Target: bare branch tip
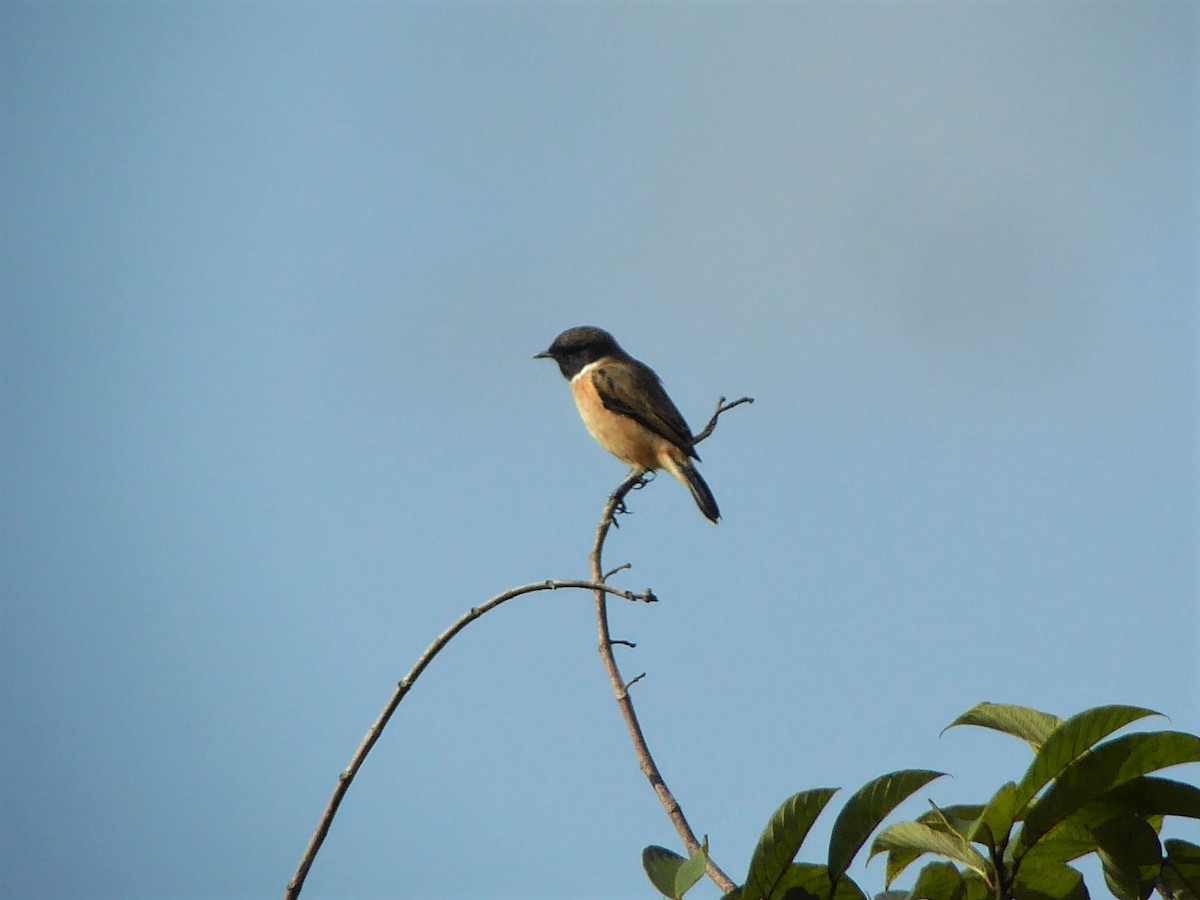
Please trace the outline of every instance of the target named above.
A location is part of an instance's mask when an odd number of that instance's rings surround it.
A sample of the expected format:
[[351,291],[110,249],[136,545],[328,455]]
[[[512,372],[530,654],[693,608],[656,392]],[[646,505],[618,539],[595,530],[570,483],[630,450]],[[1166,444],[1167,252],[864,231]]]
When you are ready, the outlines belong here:
[[606,582],[614,575],[621,571],[631,569],[633,564],[627,562],[617,566],[606,573],[604,575],[602,580]]
[[643,672],[632,679],[625,684],[624,687],[626,691],[635,684],[640,681],[646,677],[646,673]]
[[695,435],[694,444],[697,444],[707,439],[715,430],[719,417],[725,412],[744,403],[752,403],[753,399],[749,397],[743,397],[731,402],[726,402],[725,396],[719,396],[715,410],[703,429]]
[[719,405],[720,412],[725,412],[743,404],[751,404],[754,402],[754,398],[748,396],[744,396],[730,403],[725,403],[725,398],[721,398]]

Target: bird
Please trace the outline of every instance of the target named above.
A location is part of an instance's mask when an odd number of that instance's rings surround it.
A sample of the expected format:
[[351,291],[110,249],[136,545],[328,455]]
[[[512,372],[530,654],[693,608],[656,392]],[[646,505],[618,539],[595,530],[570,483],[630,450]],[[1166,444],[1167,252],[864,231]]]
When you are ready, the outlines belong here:
[[648,366],[627,354],[608,331],[594,326],[580,326],[567,329],[557,336],[546,351],[536,354],[534,359],[553,359],[570,385],[577,409],[589,433],[606,450],[641,474],[663,468],[688,489],[702,514],[715,524],[721,514],[711,491],[693,463],[701,460],[695,449],[696,439],[681,413],[666,392],[657,374]]

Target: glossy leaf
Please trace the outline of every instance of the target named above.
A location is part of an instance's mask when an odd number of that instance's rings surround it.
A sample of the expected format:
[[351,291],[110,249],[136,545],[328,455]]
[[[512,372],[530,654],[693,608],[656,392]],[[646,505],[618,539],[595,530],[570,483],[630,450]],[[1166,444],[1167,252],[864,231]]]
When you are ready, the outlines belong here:
[[1047,738],[1017,788],[1016,804],[1022,809],[1053,779],[1107,736],[1139,719],[1159,714],[1152,710],[1138,707],[1113,705],[1093,708],[1080,713],[1065,722]]
[[683,857],[664,847],[652,845],[645,848],[642,854],[643,868],[654,887],[664,896],[676,900],[676,879],[680,869],[689,861]]
[[937,808],[937,812],[931,811],[922,814],[917,820],[930,824],[934,823],[925,820],[939,819],[943,816],[952,822],[968,825],[978,819],[983,814],[986,804],[953,804]]
[[964,900],[991,900],[994,892],[982,875],[968,870],[964,875],[964,882],[966,889]]
[[966,893],[966,885],[960,870],[951,863],[934,862],[923,867],[911,892],[911,900],[964,900]]
[[835,891],[828,869],[824,866],[800,863],[791,865],[777,886],[777,897],[781,900],[869,900],[853,880],[843,877],[839,878]]
[[[1120,788],[1086,804],[1073,814],[1059,823],[1033,847],[1023,853],[1022,860],[1036,864],[1050,862],[1065,863],[1098,850],[1102,844],[1097,836],[1106,826],[1144,816],[1136,805],[1113,799],[1125,789]],[[1146,812],[1150,824],[1160,821],[1161,817]],[[1149,779],[1169,785],[1177,784],[1163,779]],[[1148,779],[1136,779],[1137,783]]]
[[775,888],[794,860],[811,827],[837,789],[825,788],[797,793],[785,801],[772,816],[753,853],[742,895],[744,900],[762,900],[773,897]]
[[955,805],[940,807],[935,804],[931,803],[931,810],[919,816],[917,820],[929,825],[937,830],[944,830],[948,833],[955,833],[965,838],[975,826],[987,807],[978,804],[966,805]]
[[1033,847],[1024,852],[1022,856],[1023,865],[1064,864],[1095,851],[1097,847],[1097,842],[1094,832],[1078,817],[1071,817],[1055,827]]
[[1028,742],[1036,751],[1049,736],[1062,723],[1058,717],[1031,708],[1013,705],[989,703],[985,702],[977,705],[960,716],[944,730],[963,725],[972,725],[986,728],[1010,735]]
[[840,878],[871,834],[896,807],[913,793],[945,773],[928,770],[901,770],[875,779],[865,785],[850,798],[834,823],[829,847],[828,868],[834,881]]
[[[917,817],[916,821],[935,830],[950,834],[954,832],[956,823],[962,826],[959,833],[964,836],[970,829],[970,825],[981,816],[985,808],[983,805],[954,805],[929,810]],[[923,855],[925,851],[908,849],[895,849],[888,852],[885,877],[889,885],[913,862]]]
[[1099,856],[1102,863],[1106,882],[1113,894],[1121,900],[1145,900],[1153,891],[1158,878],[1162,852],[1156,832],[1146,821],[1135,815],[1109,820],[1096,829]]
[[700,846],[676,872],[674,887],[676,897],[681,897],[702,878],[705,872],[708,860],[708,839],[706,835]]
[[[942,831],[919,822],[901,822],[890,826],[880,833],[872,844],[871,856],[884,852],[906,851],[915,854],[909,862],[925,854],[934,854],[962,864],[986,878],[991,876],[991,867],[984,857],[959,834]],[[889,883],[900,871],[893,873],[889,865],[888,879]]]
[[1015,900],[1088,900],[1089,894],[1080,872],[1071,867],[1060,864],[1047,864],[1039,866],[1023,865],[1020,869],[1012,889]]
[[1200,789],[1192,785],[1168,779],[1149,776],[1135,779],[1113,790],[1106,796],[1116,802],[1124,805],[1141,816],[1166,815],[1200,819]]
[[1188,762],[1200,761],[1200,737],[1178,732],[1155,732],[1122,736],[1100,745],[1071,764],[1029,810],[1019,840],[1018,850],[1023,851],[1033,846],[1056,825],[1078,811],[1081,807],[1117,787],[1156,770]]
[[[926,851],[907,848],[899,848],[888,851],[885,870],[885,884],[889,886],[914,862],[924,855]],[[873,854],[878,844],[878,838],[872,848]]]
[[1177,898],[1182,894],[1190,894],[1190,900],[1200,899],[1200,846],[1177,839],[1169,839],[1164,842],[1166,857],[1162,869],[1162,877]]
[[1022,804],[1018,797],[1017,786],[1011,781],[1001,787],[975,818],[972,826],[967,829],[966,836],[968,841],[983,843],[990,848],[1002,843],[1007,843],[1015,818]]

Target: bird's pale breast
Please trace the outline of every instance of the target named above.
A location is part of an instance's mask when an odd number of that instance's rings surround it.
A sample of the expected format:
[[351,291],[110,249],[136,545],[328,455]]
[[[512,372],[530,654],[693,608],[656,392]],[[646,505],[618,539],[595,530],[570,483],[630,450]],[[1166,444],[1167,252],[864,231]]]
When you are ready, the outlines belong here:
[[628,465],[647,470],[661,468],[660,454],[667,451],[669,443],[633,419],[605,408],[596,392],[590,373],[583,373],[571,381],[571,388],[581,417],[588,431],[600,445]]

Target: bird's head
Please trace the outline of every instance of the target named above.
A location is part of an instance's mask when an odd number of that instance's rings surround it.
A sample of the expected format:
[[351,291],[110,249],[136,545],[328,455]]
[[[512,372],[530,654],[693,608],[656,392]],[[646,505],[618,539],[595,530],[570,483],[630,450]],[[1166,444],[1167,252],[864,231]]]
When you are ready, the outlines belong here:
[[535,359],[549,358],[556,361],[564,377],[569,380],[587,365],[607,356],[624,356],[623,352],[611,334],[603,329],[592,326],[579,326],[567,330],[558,335],[547,350],[535,355]]

